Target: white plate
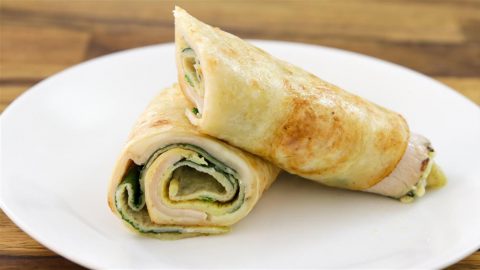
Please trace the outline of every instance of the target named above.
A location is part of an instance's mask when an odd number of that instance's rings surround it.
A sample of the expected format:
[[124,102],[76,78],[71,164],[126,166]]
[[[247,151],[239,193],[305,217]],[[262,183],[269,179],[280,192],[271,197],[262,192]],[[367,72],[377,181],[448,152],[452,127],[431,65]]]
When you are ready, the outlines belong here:
[[265,267],[300,268],[306,267],[325,268],[439,268],[454,263],[480,246],[480,142],[480,112],[477,106],[445,86],[416,72],[373,58],[335,49],[293,43],[257,41],[257,45],[277,56],[303,67],[348,90],[401,113],[406,117],[412,130],[428,135],[438,152],[438,162],[444,169],[450,181],[445,188],[427,193],[425,197],[413,204],[403,204],[391,199],[373,195],[332,189],[289,175],[282,175],[260,201],[252,213],[234,227],[231,233],[219,236],[194,238],[177,241],[163,241],[140,237],[130,233],[108,209],[106,200],[107,186],[114,162],[134,121],[157,92],[176,81],[173,44],[146,47],[113,54],[83,63],[60,73],[36,85],[11,104],[1,117],[1,184],[1,207],[17,225],[47,247],[73,261],[91,268],[234,268]]

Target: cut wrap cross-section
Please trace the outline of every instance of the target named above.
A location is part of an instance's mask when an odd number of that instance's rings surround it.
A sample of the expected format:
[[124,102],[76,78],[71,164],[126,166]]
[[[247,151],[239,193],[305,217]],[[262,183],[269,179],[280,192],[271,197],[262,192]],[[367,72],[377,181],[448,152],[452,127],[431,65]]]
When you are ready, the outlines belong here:
[[264,191],[273,182],[279,171],[276,167],[261,159],[209,136],[198,133],[185,117],[183,113],[188,104],[176,86],[162,91],[151,103],[138,121],[132,132],[129,140],[118,160],[110,183],[109,204],[113,212],[120,216],[127,226],[140,233],[159,238],[178,238],[208,234],[216,234],[228,231],[229,227],[245,217],[252,209]]

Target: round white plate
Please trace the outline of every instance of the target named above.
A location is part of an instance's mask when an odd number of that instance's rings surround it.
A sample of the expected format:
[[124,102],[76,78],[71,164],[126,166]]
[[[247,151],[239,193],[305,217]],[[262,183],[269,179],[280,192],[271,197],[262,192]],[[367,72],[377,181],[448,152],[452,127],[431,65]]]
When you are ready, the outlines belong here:
[[302,67],[350,91],[403,114],[407,119],[412,130],[428,136],[438,152],[437,160],[450,180],[445,188],[427,193],[425,197],[412,204],[403,204],[395,200],[370,194],[331,189],[284,173],[264,195],[254,210],[227,235],[194,238],[175,241],[163,241],[140,237],[130,233],[108,209],[106,196],[109,177],[116,159],[135,120],[156,93],[176,80],[173,44],[167,44],[130,50],[91,60],[64,71],[36,85],[11,104],[1,116],[1,207],[15,223],[39,242],[68,259],[90,268],[308,268],[440,268],[455,262],[480,247],[480,110],[476,105],[447,87],[418,73],[384,61],[341,50],[294,43],[257,41],[256,45],[277,56]]

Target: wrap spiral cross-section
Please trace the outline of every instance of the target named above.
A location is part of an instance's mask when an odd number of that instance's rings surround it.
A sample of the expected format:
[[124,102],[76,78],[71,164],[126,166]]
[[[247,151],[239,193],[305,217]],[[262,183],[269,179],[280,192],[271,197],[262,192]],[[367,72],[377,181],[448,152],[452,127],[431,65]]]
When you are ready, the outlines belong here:
[[134,231],[153,237],[171,239],[200,235],[222,233],[228,231],[229,227],[245,217],[253,208],[263,193],[274,180],[279,172],[278,168],[260,158],[231,146],[219,140],[200,133],[189,122],[184,115],[184,111],[188,104],[178,88],[174,86],[161,92],[150,104],[138,120],[116,164],[110,184],[108,199],[110,208]]

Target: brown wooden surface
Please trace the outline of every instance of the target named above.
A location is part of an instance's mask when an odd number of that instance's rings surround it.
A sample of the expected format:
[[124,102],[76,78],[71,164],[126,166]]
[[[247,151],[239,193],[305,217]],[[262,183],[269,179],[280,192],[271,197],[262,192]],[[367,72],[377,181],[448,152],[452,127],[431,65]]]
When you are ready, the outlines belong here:
[[[356,1],[177,1],[178,4],[203,20],[245,38],[272,39],[310,43],[340,48],[374,56],[412,68],[440,80],[480,105],[480,1],[473,0],[439,1],[428,0],[420,1],[391,0],[387,1]],[[116,51],[147,45],[173,41],[173,21],[171,13],[174,5],[171,1],[91,1],[84,0],[62,1],[1,1],[0,21],[1,27],[0,40],[0,112],[24,91],[41,80],[65,68],[88,59]],[[21,231],[0,210],[0,269],[75,269],[81,267],[62,258],[42,246]],[[480,269],[480,251],[454,265],[450,269]]]

